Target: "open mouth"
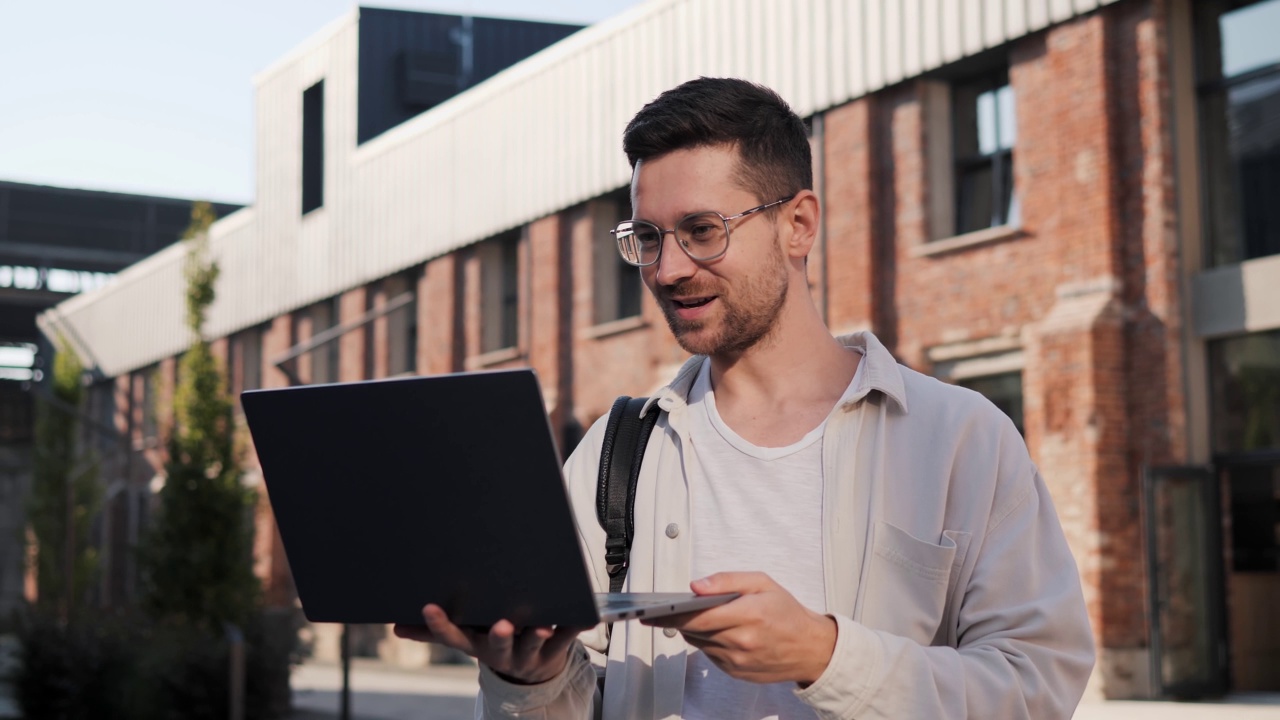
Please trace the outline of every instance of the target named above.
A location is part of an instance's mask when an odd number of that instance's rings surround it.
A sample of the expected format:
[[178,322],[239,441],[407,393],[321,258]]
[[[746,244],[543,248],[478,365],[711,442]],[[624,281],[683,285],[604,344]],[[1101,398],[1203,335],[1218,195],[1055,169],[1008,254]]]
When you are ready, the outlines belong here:
[[688,298],[680,299],[672,298],[672,302],[679,308],[686,308],[690,309],[704,306],[713,300],[714,296],[697,298]]

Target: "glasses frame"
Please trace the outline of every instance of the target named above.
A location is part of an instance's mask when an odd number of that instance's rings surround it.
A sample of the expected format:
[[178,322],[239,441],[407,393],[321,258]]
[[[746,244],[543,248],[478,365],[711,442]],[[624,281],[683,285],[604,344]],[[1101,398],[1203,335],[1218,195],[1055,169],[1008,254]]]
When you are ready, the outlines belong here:
[[[661,257],[663,244],[667,234],[671,234],[676,238],[678,247],[694,262],[710,262],[718,259],[726,254],[730,244],[731,236],[729,225],[730,221],[739,219],[791,201],[797,196],[793,195],[754,207],[734,215],[726,217],[715,211],[700,211],[683,216],[672,229],[664,229],[652,222],[641,220],[631,220],[623,221],[609,231],[617,243],[617,249],[624,262],[635,267],[647,267],[656,264]],[[676,229],[689,218],[708,214],[713,214],[719,217],[723,223],[725,231],[725,243],[723,249],[713,255],[701,258],[694,256],[680,239]],[[652,261],[641,263],[630,261],[623,250],[620,235],[623,231],[623,225],[630,224],[630,231],[638,222],[657,229],[660,238],[656,255]]]

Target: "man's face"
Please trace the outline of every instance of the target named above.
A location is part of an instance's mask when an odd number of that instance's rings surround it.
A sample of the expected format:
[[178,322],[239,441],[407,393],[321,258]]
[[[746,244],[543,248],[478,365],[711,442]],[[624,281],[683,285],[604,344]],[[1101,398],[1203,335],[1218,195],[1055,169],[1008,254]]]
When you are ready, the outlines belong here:
[[[761,212],[730,221],[730,238],[726,254],[712,261],[697,262],[684,253],[672,234],[665,235],[657,263],[640,269],[644,281],[659,304],[680,347],[693,354],[720,355],[741,353],[770,335],[777,322],[786,298],[789,278],[786,259],[781,248],[774,213]],[[638,162],[632,179],[634,219],[648,221],[662,228],[673,228],[686,215],[711,210],[728,217],[777,198],[759,198],[736,182],[737,149],[720,146],[675,151],[659,158]]]

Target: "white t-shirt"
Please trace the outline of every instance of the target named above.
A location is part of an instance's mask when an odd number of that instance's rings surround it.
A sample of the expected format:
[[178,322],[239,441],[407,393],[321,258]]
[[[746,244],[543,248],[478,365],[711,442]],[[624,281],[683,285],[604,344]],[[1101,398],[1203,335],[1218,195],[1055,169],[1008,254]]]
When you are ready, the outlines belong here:
[[[691,581],[721,571],[758,571],[766,573],[811,610],[826,613],[822,547],[822,440],[826,419],[796,443],[780,448],[761,448],[745,440],[724,423],[716,408],[709,361],[705,361],[690,394],[690,437],[696,460],[689,472],[692,544]],[[731,678],[718,669],[702,652],[694,650],[689,656],[686,673],[683,717],[687,720],[765,720],[815,717],[815,712],[794,696],[794,683],[757,684]],[[862,363],[845,394],[854,392],[862,378]]]

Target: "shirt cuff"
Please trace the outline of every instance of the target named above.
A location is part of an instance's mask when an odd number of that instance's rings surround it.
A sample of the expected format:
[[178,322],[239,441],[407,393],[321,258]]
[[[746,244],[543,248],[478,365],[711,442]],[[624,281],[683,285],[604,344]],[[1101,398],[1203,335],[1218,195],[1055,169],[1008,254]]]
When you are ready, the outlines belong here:
[[821,717],[854,717],[869,702],[884,659],[884,650],[875,632],[844,616],[832,615],[837,625],[837,637],[831,660],[825,670],[816,681],[806,688],[797,688],[794,692],[799,699],[817,711]]
[[580,665],[585,662],[586,652],[577,640],[569,650],[569,656],[564,669],[557,675],[543,682],[535,684],[519,684],[506,681],[485,664],[479,663],[479,686],[486,705],[499,709],[504,714],[515,715],[545,707],[555,701],[565,690],[570,681],[580,670]]

